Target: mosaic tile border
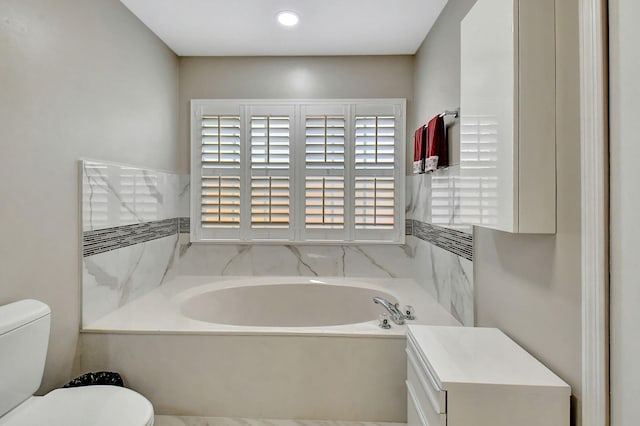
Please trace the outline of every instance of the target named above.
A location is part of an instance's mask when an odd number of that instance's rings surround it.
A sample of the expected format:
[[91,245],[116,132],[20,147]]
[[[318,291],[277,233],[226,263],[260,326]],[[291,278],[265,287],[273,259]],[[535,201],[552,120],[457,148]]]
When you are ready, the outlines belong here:
[[189,234],[190,232],[190,218],[188,217],[180,217],[178,218],[179,224],[179,233],[182,234]]
[[[190,217],[180,217],[170,219],[121,226],[83,232],[83,257],[86,257],[153,240],[177,234],[190,234]],[[408,218],[405,222],[405,235],[413,236],[471,261],[473,260],[473,238],[471,234],[456,230],[442,227]]]
[[83,257],[86,257],[149,241],[177,234],[178,232],[178,217],[169,219],[147,222],[88,231],[84,231],[82,245]]
[[405,222],[405,236],[412,236],[413,234],[413,220],[411,219],[406,219]]
[[[446,228],[415,220],[407,219],[405,229],[407,235],[412,235],[420,239],[473,262],[473,235],[464,232],[448,228]],[[407,233],[410,228],[411,233]]]

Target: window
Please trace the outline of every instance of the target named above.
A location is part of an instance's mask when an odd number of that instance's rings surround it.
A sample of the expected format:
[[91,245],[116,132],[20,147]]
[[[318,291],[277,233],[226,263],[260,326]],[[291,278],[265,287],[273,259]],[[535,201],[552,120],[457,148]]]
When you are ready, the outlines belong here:
[[386,99],[380,100],[264,101],[232,100],[192,100],[192,165],[191,240],[197,242],[300,242],[337,243],[367,241],[401,243],[404,237],[404,122],[405,100]]

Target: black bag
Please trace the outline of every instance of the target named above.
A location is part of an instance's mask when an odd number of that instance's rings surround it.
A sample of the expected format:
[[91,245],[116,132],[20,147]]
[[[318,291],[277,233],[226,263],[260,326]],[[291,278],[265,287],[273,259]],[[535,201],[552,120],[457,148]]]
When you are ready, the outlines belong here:
[[124,387],[123,380],[119,373],[102,371],[103,372],[93,372],[87,373],[75,378],[63,386],[63,388],[69,388],[96,385],[108,385]]

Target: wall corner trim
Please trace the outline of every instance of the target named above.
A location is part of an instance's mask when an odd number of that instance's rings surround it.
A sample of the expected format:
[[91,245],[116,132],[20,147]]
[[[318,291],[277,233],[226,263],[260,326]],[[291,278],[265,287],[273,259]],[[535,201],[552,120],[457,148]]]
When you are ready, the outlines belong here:
[[582,275],[582,384],[581,407],[582,426],[609,426],[609,376],[608,283],[609,279],[608,260],[608,146],[607,99],[606,0],[580,0],[580,47],[581,173],[582,233],[581,243]]

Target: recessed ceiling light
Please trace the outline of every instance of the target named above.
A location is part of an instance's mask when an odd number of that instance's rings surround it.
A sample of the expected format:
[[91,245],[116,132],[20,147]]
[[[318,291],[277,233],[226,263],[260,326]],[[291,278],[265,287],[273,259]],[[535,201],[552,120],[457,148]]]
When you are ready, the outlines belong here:
[[297,13],[290,11],[282,11],[277,14],[277,18],[279,23],[284,26],[291,27],[297,25],[299,21],[299,16]]

